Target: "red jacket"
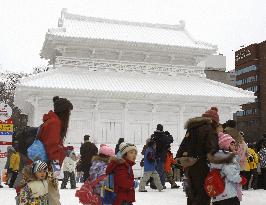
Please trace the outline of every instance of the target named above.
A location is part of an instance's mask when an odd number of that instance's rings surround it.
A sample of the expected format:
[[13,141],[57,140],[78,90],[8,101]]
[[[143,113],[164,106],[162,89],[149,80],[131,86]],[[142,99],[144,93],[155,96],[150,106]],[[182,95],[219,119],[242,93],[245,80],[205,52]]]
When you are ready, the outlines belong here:
[[166,157],[165,165],[164,169],[165,167],[165,172],[167,172],[167,173],[171,171],[172,167],[171,168],[172,164],[176,164],[177,163],[175,159],[174,161],[173,155],[170,150],[169,152],[168,150]]
[[39,136],[40,140],[42,141],[45,147],[48,157],[49,160],[59,160],[61,166],[65,157],[65,153],[62,139],[61,138],[61,122],[59,118],[53,111],[49,111],[49,113],[44,115],[43,118],[43,122],[44,122],[41,128]]
[[115,161],[111,161],[107,167],[106,172],[106,174],[114,173],[114,182],[115,186],[114,188],[117,195],[113,205],[121,205],[123,201],[124,201],[131,202],[129,203],[135,202],[135,197],[134,180],[134,176],[133,172],[132,167],[135,163],[131,161],[127,160],[125,161],[127,162],[121,162],[121,160],[113,160]]

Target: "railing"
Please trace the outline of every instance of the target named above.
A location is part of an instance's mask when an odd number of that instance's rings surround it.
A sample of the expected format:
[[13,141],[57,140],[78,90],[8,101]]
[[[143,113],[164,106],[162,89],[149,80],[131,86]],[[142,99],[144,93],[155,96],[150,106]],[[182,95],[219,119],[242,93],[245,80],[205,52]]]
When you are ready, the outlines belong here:
[[160,64],[141,62],[129,62],[125,61],[105,60],[93,59],[85,58],[63,57],[57,57],[56,61],[55,66],[59,67],[63,66],[68,67],[75,67],[73,68],[84,67],[92,71],[103,70],[107,70],[119,72],[136,72],[146,74],[153,73],[164,74],[173,76],[182,75],[188,75],[186,76],[194,75],[202,77],[205,77],[204,68],[202,67],[194,66],[180,65]]

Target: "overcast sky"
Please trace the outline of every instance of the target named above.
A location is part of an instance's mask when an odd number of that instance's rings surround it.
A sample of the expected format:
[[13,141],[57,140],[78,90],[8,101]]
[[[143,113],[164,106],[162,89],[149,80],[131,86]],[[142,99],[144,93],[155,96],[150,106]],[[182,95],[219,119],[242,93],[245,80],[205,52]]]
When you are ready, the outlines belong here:
[[195,39],[206,41],[210,43],[218,45],[218,53],[222,53],[227,56],[227,69],[230,70],[234,68],[234,51],[239,49],[241,45],[247,45],[266,40],[266,0],[0,0],[0,64],[3,69],[18,71],[25,71],[29,72],[34,66],[47,65],[46,61],[40,59],[39,53],[45,38],[45,34],[49,28],[57,26],[57,22],[62,8],[67,8],[69,12],[89,16],[101,17],[133,21],[172,24],[178,24],[180,20],[186,21],[186,28]]

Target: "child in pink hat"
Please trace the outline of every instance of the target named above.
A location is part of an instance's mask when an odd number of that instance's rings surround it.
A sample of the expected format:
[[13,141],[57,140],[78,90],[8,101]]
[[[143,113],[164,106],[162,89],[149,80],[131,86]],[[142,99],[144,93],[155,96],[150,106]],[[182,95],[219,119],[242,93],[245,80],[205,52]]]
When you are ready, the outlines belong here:
[[[113,157],[115,154],[115,150],[111,147],[110,146],[105,144],[102,144],[100,145],[99,154],[94,156],[92,159],[92,165],[90,169],[90,175],[89,179],[92,181],[99,178],[100,176],[105,175],[107,165],[108,165],[110,157]],[[103,180],[101,181],[100,181],[96,187],[95,186],[94,192],[100,195],[100,189],[102,185],[103,183],[104,185],[104,180]]]
[[221,132],[218,134],[219,140],[218,144],[219,144],[220,151],[215,154],[216,155],[220,157],[223,157],[231,152],[235,153],[236,156],[233,159],[230,163],[220,164],[211,164],[211,169],[219,169],[221,173],[222,176],[224,176],[225,185],[225,189],[223,193],[217,196],[212,198],[213,205],[228,205],[226,204],[235,205],[239,205],[241,200],[242,200],[242,185],[244,185],[247,181],[245,178],[240,176],[240,171],[239,158],[237,154],[237,148],[235,140],[228,134],[225,134]]

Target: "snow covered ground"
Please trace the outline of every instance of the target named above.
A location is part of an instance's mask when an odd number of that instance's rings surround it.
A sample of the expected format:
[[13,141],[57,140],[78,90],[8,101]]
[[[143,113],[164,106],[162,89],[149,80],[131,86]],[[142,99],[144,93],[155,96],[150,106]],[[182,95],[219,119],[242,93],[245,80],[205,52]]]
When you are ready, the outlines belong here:
[[[169,188],[161,192],[154,191],[147,188],[148,192],[146,193],[142,193],[136,192],[136,201],[135,205],[161,205],[165,204],[170,205],[186,205],[186,198],[184,193],[183,193],[181,188],[177,190],[172,190]],[[242,205],[250,205],[254,204],[259,205],[266,205],[266,190],[257,190],[255,191],[251,190],[249,191],[244,191],[244,195]],[[4,189],[0,189],[0,199],[1,205],[15,205],[15,201],[14,198],[16,194],[14,190],[6,188],[2,188]],[[75,191],[68,189],[66,190],[60,190],[61,195],[61,199],[62,205],[79,205],[78,199],[75,196]]]

